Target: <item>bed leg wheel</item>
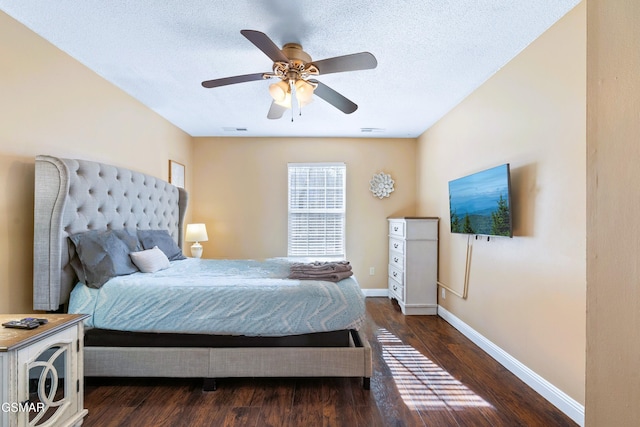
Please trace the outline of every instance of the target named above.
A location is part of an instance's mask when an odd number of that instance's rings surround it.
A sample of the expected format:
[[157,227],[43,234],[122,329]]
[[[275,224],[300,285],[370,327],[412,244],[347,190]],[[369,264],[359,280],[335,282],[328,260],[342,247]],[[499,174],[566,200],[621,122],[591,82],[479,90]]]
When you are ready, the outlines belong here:
[[216,381],[214,378],[204,378],[203,383],[203,391],[215,391],[217,390],[217,386]]
[[370,390],[370,378],[368,377],[363,377],[363,389],[366,390]]

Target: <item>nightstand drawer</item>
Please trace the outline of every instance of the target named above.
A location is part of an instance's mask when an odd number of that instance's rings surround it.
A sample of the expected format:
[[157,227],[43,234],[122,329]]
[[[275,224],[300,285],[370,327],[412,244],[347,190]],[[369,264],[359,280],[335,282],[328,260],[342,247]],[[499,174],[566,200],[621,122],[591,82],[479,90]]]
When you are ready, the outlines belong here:
[[390,237],[389,242],[389,248],[393,251],[398,252],[402,254],[404,253],[404,241],[402,240],[398,240]]
[[404,291],[403,286],[394,280],[390,277],[388,279],[388,288],[391,295],[389,296],[394,297],[399,301],[404,302]]
[[390,236],[394,236],[402,238],[405,236],[405,225],[404,221],[389,221],[389,234]]
[[402,270],[398,269],[391,265],[389,265],[389,277],[390,277],[396,281],[401,285],[405,284],[404,283],[403,276],[404,276]]
[[401,270],[405,269],[404,268],[404,260],[403,256],[399,253],[398,253],[391,250],[389,252],[389,264]]

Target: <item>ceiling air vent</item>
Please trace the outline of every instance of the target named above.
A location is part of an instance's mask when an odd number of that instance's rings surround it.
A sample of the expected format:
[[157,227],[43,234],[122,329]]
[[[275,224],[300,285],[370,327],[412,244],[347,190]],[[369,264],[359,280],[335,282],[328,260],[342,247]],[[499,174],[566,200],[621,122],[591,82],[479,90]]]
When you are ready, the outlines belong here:
[[364,133],[381,133],[385,131],[386,130],[382,128],[366,127],[365,128],[361,128],[361,132]]
[[248,128],[244,127],[223,127],[223,130],[226,132],[246,132]]

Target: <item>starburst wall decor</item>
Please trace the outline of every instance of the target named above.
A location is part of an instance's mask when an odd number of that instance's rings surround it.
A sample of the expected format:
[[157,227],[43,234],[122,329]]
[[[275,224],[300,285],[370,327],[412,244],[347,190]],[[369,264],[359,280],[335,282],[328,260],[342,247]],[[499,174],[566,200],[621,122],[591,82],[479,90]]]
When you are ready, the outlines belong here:
[[394,181],[389,174],[385,174],[383,171],[379,173],[374,175],[370,182],[370,190],[374,195],[380,199],[390,196],[390,193],[394,191]]

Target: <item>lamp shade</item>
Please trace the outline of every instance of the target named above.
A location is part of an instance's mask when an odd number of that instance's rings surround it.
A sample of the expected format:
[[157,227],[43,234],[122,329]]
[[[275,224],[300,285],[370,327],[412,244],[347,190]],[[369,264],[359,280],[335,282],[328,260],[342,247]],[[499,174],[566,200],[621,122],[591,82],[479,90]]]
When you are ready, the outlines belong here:
[[289,86],[286,82],[281,80],[277,83],[273,84],[269,86],[269,91],[274,101],[279,102],[285,102],[286,97],[290,90]]
[[312,100],[314,90],[314,86],[303,80],[297,80],[295,84],[296,90],[296,97],[301,107],[309,104]]
[[208,241],[208,237],[205,224],[201,223],[194,224],[188,224],[186,230],[185,241],[192,242],[199,242]]
[[276,104],[286,108],[289,109],[291,108],[291,103],[292,99],[291,94],[289,91],[288,93],[286,93],[284,98],[283,100],[275,101],[274,100],[275,104]]

